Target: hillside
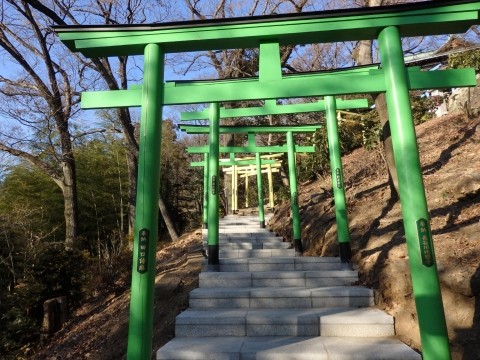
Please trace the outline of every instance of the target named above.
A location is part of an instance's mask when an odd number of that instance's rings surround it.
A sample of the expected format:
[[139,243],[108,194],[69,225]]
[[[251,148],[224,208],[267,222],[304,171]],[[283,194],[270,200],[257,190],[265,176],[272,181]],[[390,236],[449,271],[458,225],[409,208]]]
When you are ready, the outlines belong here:
[[[418,136],[428,201],[450,335],[453,342],[454,359],[479,359],[480,350],[480,205],[480,118],[469,119],[458,113],[434,119],[417,127]],[[379,151],[359,149],[343,158],[354,261],[360,273],[361,282],[375,289],[377,305],[396,317],[396,330],[403,341],[418,348],[419,342],[404,238],[399,203],[390,200],[385,164]],[[64,329],[57,333],[41,351],[32,351],[31,359],[121,359],[125,356],[128,315],[128,292],[120,294],[98,294],[77,311]],[[158,252],[157,294],[155,304],[155,321],[154,350],[173,337],[174,318],[187,304],[189,291],[197,285],[201,259],[201,232],[197,231],[183,236],[178,242],[165,247]],[[300,191],[303,237],[307,255],[336,255],[335,222],[330,179],[326,178],[300,185]],[[290,240],[289,203],[278,204],[270,225],[273,230]]]
[[[480,118],[469,119],[458,113],[437,118],[418,126],[417,133],[435,248],[450,339],[454,339],[452,351],[455,359],[480,359],[480,163]],[[386,168],[380,152],[359,149],[341,159],[344,165],[346,192],[349,214],[353,258],[360,272],[361,282],[376,290],[376,305],[395,316],[396,331],[403,341],[415,347],[419,348],[419,338],[399,202],[391,201]],[[304,184],[300,193],[303,238],[307,245],[307,255],[337,256],[335,219],[331,189],[330,178]],[[291,232],[291,226],[288,221],[288,208],[285,204],[276,210],[272,226],[275,231],[288,237]]]

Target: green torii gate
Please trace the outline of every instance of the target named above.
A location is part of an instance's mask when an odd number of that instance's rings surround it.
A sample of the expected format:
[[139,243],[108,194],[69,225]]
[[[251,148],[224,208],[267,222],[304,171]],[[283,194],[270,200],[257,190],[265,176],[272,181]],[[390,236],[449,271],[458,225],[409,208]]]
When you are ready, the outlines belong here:
[[[270,16],[141,25],[55,26],[54,30],[71,50],[81,52],[88,57],[130,55],[144,55],[144,82],[141,90],[122,90],[86,95],[82,97],[83,108],[141,106],[141,120],[138,183],[128,349],[128,359],[149,360],[151,353],[152,316],[157,228],[161,126],[160,122],[163,104],[211,103],[211,138],[218,135],[219,113],[218,102],[227,101],[385,92],[388,108],[396,166],[398,171],[400,196],[415,300],[418,314],[423,356],[427,360],[451,359],[427,207],[409,98],[409,90],[445,87],[474,86],[476,82],[473,69],[452,70],[437,72],[416,72],[413,76],[404,66],[401,37],[459,33],[465,32],[471,26],[479,23],[480,0],[447,0],[440,2],[425,2],[391,6]],[[365,40],[377,38],[383,69],[363,80],[359,75],[330,76],[312,75],[282,76],[278,50],[280,45]],[[164,53],[240,48],[254,48],[260,46],[260,67],[258,79],[240,80],[236,83],[206,82],[163,84]],[[218,184],[214,182],[215,195]]]
[[[260,157],[260,152],[264,152],[266,149],[273,148],[275,153],[286,152],[288,156],[289,177],[294,244],[296,253],[300,254],[304,252],[301,240],[301,225],[298,198],[298,190],[296,173],[295,152],[299,152],[299,148],[294,143],[293,133],[312,133],[322,126],[321,124],[311,124],[307,125],[302,125],[254,126],[219,126],[219,134],[248,134],[248,143],[247,148],[252,149],[248,152],[256,153],[257,159],[257,168],[261,168]],[[209,197],[208,206],[208,263],[213,267],[218,266],[219,262],[218,252],[219,250],[219,236],[218,231],[214,231],[210,232],[211,226],[218,227],[218,201],[215,209],[210,208],[210,203],[211,197]],[[257,146],[255,140],[255,135],[260,133],[279,133],[286,134],[286,138],[287,146]],[[208,134],[209,127],[201,125],[180,125],[180,129],[190,134]],[[259,198],[259,213],[262,227],[265,227],[263,200]],[[242,147],[228,146],[229,153],[238,153]],[[210,154],[209,158],[211,162],[218,161],[212,153],[212,143],[210,141]],[[261,172],[257,177],[258,187],[262,188]],[[219,173],[212,169],[210,162],[209,173]],[[213,147],[219,148],[218,142],[215,142]],[[191,152],[191,147],[186,151]],[[307,150],[315,150],[313,147]]]
[[[204,161],[192,162],[191,161],[190,166],[204,167],[204,188],[203,211],[203,228],[208,230],[208,219],[207,215],[208,201],[208,153],[204,153]],[[219,159],[219,166],[230,166],[234,167],[243,166],[249,166],[256,165],[256,159],[252,158],[245,158],[233,159]],[[280,165],[281,161],[262,158],[262,166],[270,167]],[[260,210],[259,209],[260,223],[261,228],[263,223],[263,228],[265,222],[262,218]],[[259,197],[261,194],[261,188],[259,188],[259,193],[260,191]]]
[[[337,238],[339,245],[340,258],[342,263],[350,263],[351,257],[350,237],[345,192],[343,184],[343,173],[337,121],[335,114],[337,109],[368,108],[368,103],[367,99],[344,100],[325,95],[325,99],[310,103],[278,105],[274,99],[265,100],[265,105],[260,107],[238,108],[228,109],[220,107],[220,118],[240,118],[250,116],[257,116],[277,114],[285,114],[326,111],[326,118],[332,181],[335,204],[335,210],[337,226]],[[301,225],[298,202],[298,193],[290,188],[295,248],[300,254],[303,250],[301,243]],[[208,112],[206,110],[195,112],[181,112],[181,120],[201,120],[208,119]],[[180,129],[192,134],[208,133],[208,127],[200,125],[181,125]],[[362,73],[373,70],[376,66],[368,66],[357,69],[344,70],[341,74],[352,73]],[[269,129],[264,130],[264,126],[256,126],[260,132],[267,132],[282,128],[277,126],[265,126]],[[240,127],[232,127],[227,132],[232,133],[245,133],[244,129]],[[295,168],[290,167],[290,157],[289,159],[289,174],[296,174]],[[221,130],[221,133],[226,133],[226,130]],[[285,131],[294,127],[290,126]],[[411,69],[417,71],[419,69]]]

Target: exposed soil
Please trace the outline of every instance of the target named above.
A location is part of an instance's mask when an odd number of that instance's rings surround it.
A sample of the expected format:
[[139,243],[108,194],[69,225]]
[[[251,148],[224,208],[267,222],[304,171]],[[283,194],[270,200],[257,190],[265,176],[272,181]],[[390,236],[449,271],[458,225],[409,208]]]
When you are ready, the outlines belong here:
[[[480,118],[468,119],[459,113],[434,119],[417,127],[417,135],[436,254],[453,358],[466,360],[480,359],[480,135]],[[359,149],[343,158],[353,259],[359,270],[361,282],[375,290],[377,306],[395,316],[396,331],[402,340],[416,349],[420,347],[419,334],[408,263],[408,258],[402,221],[400,203],[391,200],[386,166],[379,151]],[[302,236],[309,255],[337,256],[336,228],[330,178],[301,185],[300,197],[302,224]],[[273,230],[288,238],[291,233],[288,203],[279,206],[272,221]]]
[[[29,359],[61,360],[68,359],[117,360],[126,358],[129,308],[129,290],[119,295],[104,293],[93,299],[77,310],[65,327],[51,338],[44,348],[32,355]],[[157,252],[157,269],[154,311],[153,358],[156,351],[174,336],[174,324],[176,315],[188,307],[188,293],[198,286],[198,276],[201,267],[202,249],[201,231],[195,231],[184,235],[175,243],[165,247]]]
[[[435,248],[454,359],[472,360],[480,357],[480,118],[469,119],[457,113],[432,120],[417,127],[417,131]],[[420,345],[399,202],[391,200],[386,168],[380,151],[359,149],[343,158],[347,199],[354,261],[360,273],[361,282],[375,289],[377,306],[395,316],[395,325],[397,333],[403,341],[418,349]],[[57,333],[41,351],[37,351],[30,359],[125,359],[128,322],[128,292],[119,295],[111,294],[99,296],[78,310],[64,329]],[[188,306],[188,292],[197,286],[201,260],[201,232],[197,231],[183,236],[178,242],[162,249],[157,255],[158,269],[154,327],[153,352],[173,337],[175,316]],[[300,198],[304,246],[308,255],[337,256],[336,230],[330,177],[300,185]],[[278,205],[270,224],[274,231],[290,240],[291,226],[289,219],[289,206],[286,202]]]

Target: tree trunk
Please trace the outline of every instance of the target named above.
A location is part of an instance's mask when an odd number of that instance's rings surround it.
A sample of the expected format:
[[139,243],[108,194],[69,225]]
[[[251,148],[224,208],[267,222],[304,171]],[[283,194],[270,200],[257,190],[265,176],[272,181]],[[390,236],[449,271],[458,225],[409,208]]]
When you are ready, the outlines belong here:
[[170,236],[173,241],[177,240],[178,239],[178,235],[174,227],[174,225],[169,214],[164,202],[161,196],[159,196],[158,205],[162,216],[164,220],[168,230]]
[[399,195],[398,186],[398,179],[395,164],[393,152],[393,148],[390,130],[388,114],[386,101],[384,92],[379,94],[374,94],[373,96],[375,103],[377,111],[379,114],[382,130],[382,135],[383,147],[388,170],[389,174],[388,181],[392,198],[398,199]]
[[[397,174],[393,154],[393,150],[390,133],[390,129],[385,94],[381,93],[382,94],[372,94],[373,99],[379,116],[382,128],[382,135],[383,147],[388,170],[388,181],[392,198],[398,198],[398,185]],[[352,56],[358,65],[365,65],[372,64],[373,60],[372,53],[372,40],[365,40],[363,41],[359,41],[357,47],[352,54]],[[381,1],[377,0],[369,0],[367,7],[368,6],[376,6],[380,5]]]
[[127,212],[128,220],[128,234],[132,235],[134,231],[135,215],[136,200],[137,178],[137,165],[138,161],[137,156],[138,152],[134,153],[131,151],[127,151],[127,170],[129,183],[128,186],[128,208]]
[[290,185],[289,181],[289,177],[286,171],[285,170],[283,161],[280,167],[280,175],[282,183],[285,187],[289,187]]
[[80,248],[80,244],[77,243],[78,233],[78,207],[77,194],[76,177],[75,164],[72,158],[63,163],[63,176],[64,176],[62,189],[64,200],[64,214],[66,227],[65,248]]

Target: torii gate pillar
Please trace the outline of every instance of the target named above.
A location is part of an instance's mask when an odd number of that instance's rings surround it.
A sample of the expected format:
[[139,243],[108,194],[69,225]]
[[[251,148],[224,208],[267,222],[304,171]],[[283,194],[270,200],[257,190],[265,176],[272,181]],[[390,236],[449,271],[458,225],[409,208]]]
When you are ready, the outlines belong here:
[[208,229],[208,198],[209,190],[208,192],[209,172],[209,157],[208,153],[204,153],[204,185],[203,190],[204,190],[203,211],[203,227],[204,229]]
[[404,62],[400,34],[398,28],[394,26],[389,26],[381,31],[378,39],[382,65],[385,71],[386,97],[396,169],[397,169],[400,198],[414,294],[420,330],[423,356],[425,360],[451,359],[447,331],[431,232],[429,215],[427,206],[413,118],[412,117],[407,72]]
[[208,197],[208,238],[207,242],[208,248],[208,263],[210,270],[217,270],[219,263],[219,140],[220,136],[219,131],[220,117],[219,103],[211,103],[210,108],[210,115],[209,124],[210,128],[209,135],[209,182],[208,186],[209,190]]
[[160,176],[160,162],[162,122],[162,97],[164,66],[164,52],[159,44],[150,44],[145,47],[144,54],[144,77],[142,98],[140,136],[136,206],[135,228],[133,250],[133,261],[128,341],[127,359],[147,360],[151,358],[152,345],[154,284],[156,269],[156,248],[158,229],[158,207]]
[[295,252],[297,255],[301,255],[303,252],[303,247],[301,239],[301,223],[299,209],[298,192],[296,172],[296,165],[294,147],[293,131],[288,131],[287,134],[288,157],[289,175],[289,181],[291,201],[291,206],[293,229],[293,233]]
[[336,102],[334,96],[325,96],[326,106],[326,122],[327,128],[330,163],[332,180],[332,185],[334,196],[335,211],[337,227],[337,238],[339,245],[341,263],[350,263],[351,257],[350,236],[348,222],[348,214],[344,189],[343,172],[339,139],[338,126],[336,116]]

